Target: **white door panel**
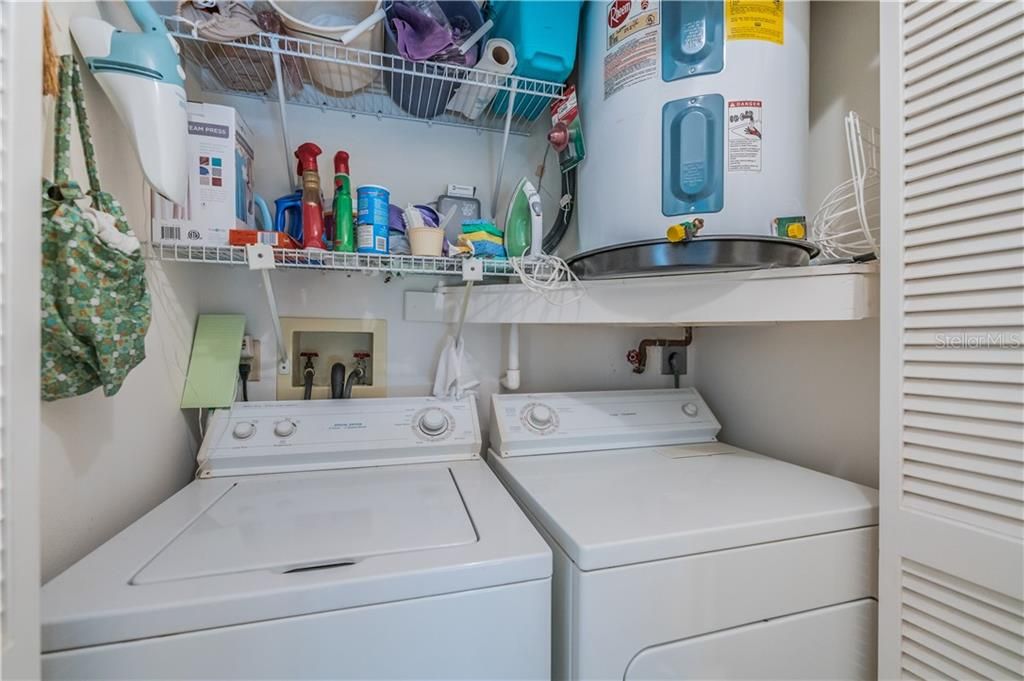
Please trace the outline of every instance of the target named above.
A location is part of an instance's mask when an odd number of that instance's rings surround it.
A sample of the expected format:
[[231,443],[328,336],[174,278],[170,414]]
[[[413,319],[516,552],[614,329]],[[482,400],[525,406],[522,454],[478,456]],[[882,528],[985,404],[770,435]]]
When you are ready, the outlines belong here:
[[1024,2],[950,2],[882,3],[882,110],[883,192],[880,493],[879,676],[883,678],[1024,678],[1024,145]]
[[42,3],[1,0],[0,5],[0,663],[0,679],[36,678],[39,673],[39,521],[38,459],[39,409],[40,183],[42,172],[42,96],[41,91]]

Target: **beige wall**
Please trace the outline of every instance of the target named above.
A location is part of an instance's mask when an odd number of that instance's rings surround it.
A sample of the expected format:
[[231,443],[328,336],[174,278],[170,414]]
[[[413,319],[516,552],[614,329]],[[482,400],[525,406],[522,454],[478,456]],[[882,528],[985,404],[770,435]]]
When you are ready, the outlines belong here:
[[854,110],[876,127],[879,123],[879,3],[871,1],[819,0],[811,4],[810,62],[811,66],[810,109],[810,162],[812,171],[809,175],[808,209],[812,215],[825,196],[836,186],[850,177],[843,120],[848,111]]
[[702,328],[695,331],[694,382],[723,424],[722,441],[873,487],[878,485],[878,320],[852,322],[806,323],[741,328],[737,327]]
[[[180,488],[190,478],[194,464],[194,441],[178,403],[189,354],[197,303],[196,289],[182,268],[149,261],[147,269],[153,304],[153,320],[146,342],[147,359],[129,375],[120,393],[108,399],[99,390],[84,396],[41,405],[41,525],[42,579],[47,581]],[[147,227],[146,191],[134,153],[125,140],[126,131],[90,73],[82,71],[88,109],[103,187],[120,200],[134,229],[143,236]],[[100,14],[122,26],[132,26],[122,3],[50,2],[59,54],[72,50],[67,26],[71,16]],[[44,105],[46,146],[43,172],[52,176],[53,101]],[[84,162],[76,135],[73,150],[73,177],[85,184]]]
[[[723,423],[723,438],[735,444],[868,485],[877,486],[879,353],[877,320],[823,324],[788,324],[766,327],[728,327],[698,330],[695,339],[695,382]],[[854,109],[870,122],[879,123],[879,5],[875,2],[825,1],[811,3],[810,163],[809,211],[813,212],[827,193],[850,176],[842,118]]]

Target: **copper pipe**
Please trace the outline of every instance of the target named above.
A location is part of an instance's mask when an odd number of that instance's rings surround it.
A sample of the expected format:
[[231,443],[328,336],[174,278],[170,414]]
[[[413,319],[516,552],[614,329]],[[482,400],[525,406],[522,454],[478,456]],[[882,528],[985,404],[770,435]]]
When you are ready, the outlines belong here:
[[679,346],[686,347],[690,345],[692,341],[692,327],[685,327],[685,336],[681,339],[643,339],[636,350],[632,350],[627,354],[627,358],[633,365],[633,372],[640,374],[645,373],[648,353],[648,348],[655,347],[660,347]]

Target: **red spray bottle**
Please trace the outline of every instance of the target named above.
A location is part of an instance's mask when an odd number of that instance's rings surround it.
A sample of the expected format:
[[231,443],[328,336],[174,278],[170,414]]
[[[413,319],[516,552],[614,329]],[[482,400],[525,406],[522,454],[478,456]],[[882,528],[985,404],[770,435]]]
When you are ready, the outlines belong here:
[[302,219],[303,249],[326,249],[324,220],[321,196],[321,188],[319,174],[317,168],[317,157],[323,152],[315,143],[307,142],[299,146],[295,153],[298,163],[297,171],[302,179]]

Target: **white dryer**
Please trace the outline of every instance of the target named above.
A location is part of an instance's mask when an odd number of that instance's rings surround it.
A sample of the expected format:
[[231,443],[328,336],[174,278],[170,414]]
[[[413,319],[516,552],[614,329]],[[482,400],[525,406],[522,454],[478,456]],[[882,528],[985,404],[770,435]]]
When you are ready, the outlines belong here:
[[872,489],[715,441],[721,426],[695,389],[493,396],[490,463],[547,540],[554,553],[553,676],[560,679],[874,679],[875,675],[877,492]]
[[199,478],[42,588],[43,678],[151,679],[156,678],[547,679],[550,669],[551,551],[479,456],[481,439],[475,402],[405,398],[237,404],[213,415],[200,454]]

